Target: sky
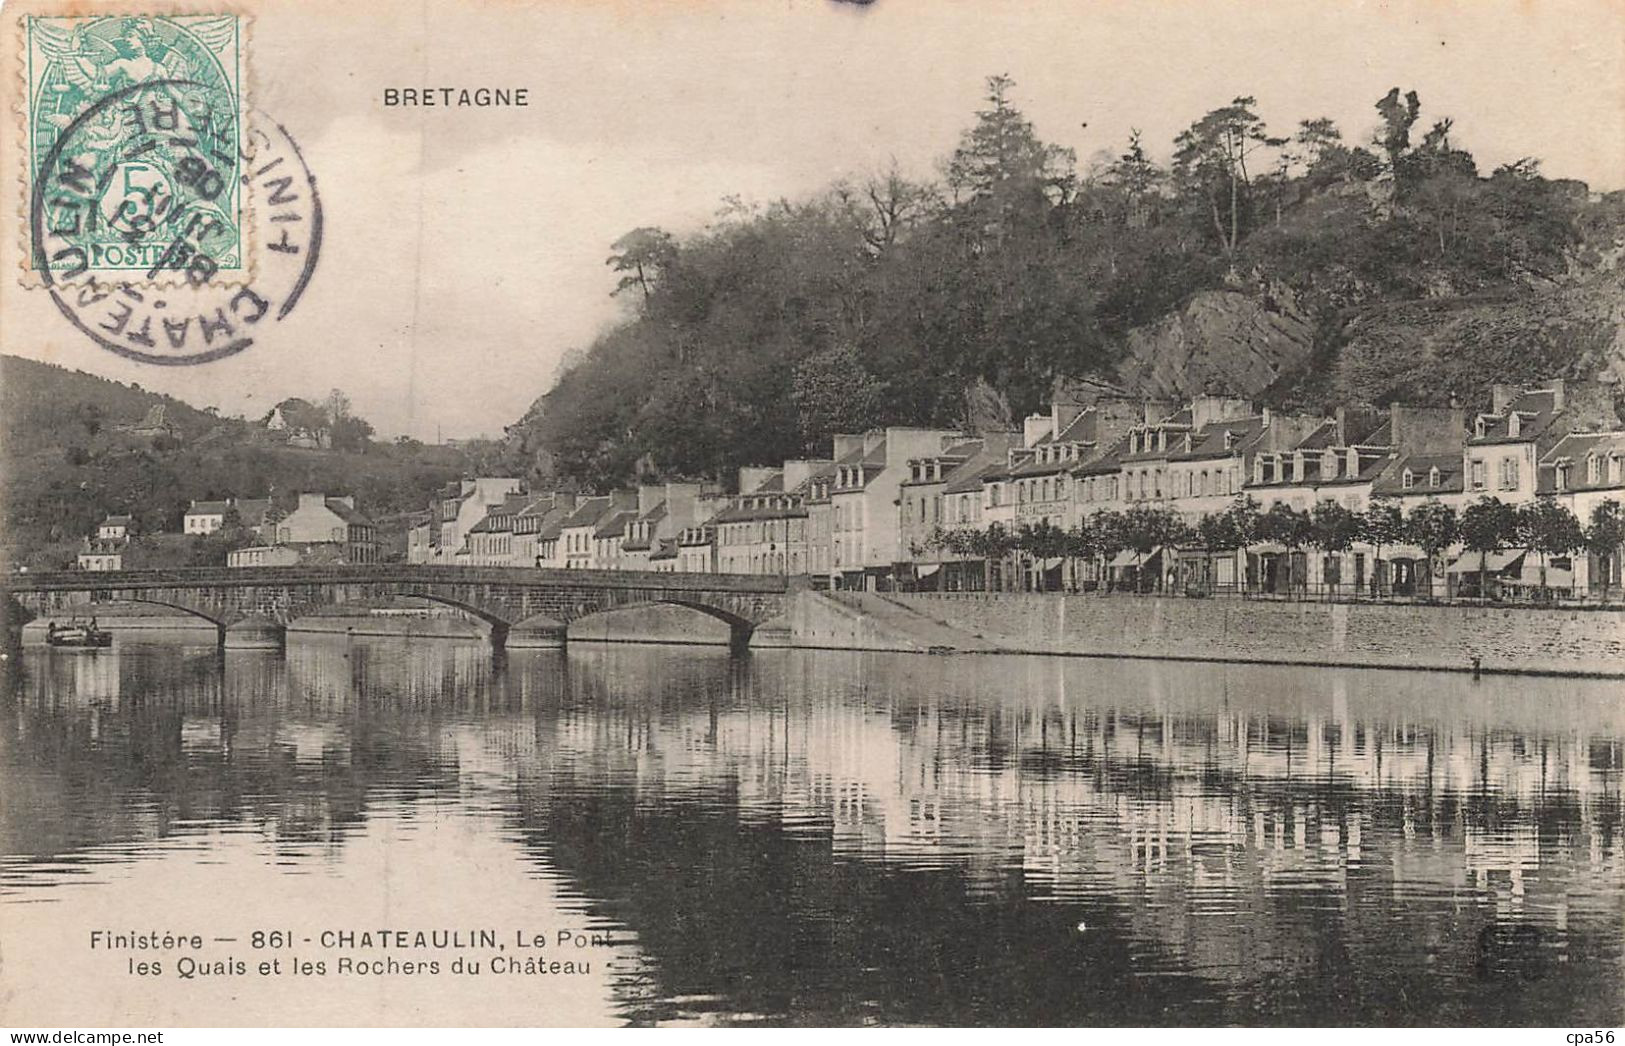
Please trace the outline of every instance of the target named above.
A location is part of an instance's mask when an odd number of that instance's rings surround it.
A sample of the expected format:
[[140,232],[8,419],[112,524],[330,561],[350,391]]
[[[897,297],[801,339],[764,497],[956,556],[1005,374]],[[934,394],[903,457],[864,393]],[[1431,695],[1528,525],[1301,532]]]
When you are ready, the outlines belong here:
[[[935,0],[778,0],[529,0],[316,3],[293,0],[258,9],[248,43],[252,100],[298,138],[322,190],[328,231],[319,267],[297,313],[245,354],[199,367],[163,368],[117,359],[73,330],[38,291],[0,285],[0,344],[6,352],[48,360],[254,418],[288,395],[319,398],[338,386],[381,434],[433,439],[499,434],[554,382],[562,358],[626,315],[605,260],[615,239],[636,226],[657,225],[681,235],[701,230],[729,194],[760,201],[807,196],[833,181],[897,166],[906,173],[929,176],[972,120],[990,73],[1014,77],[1016,100],[1044,139],[1073,147],[1081,160],[1123,147],[1133,127],[1163,160],[1181,128],[1237,95],[1252,95],[1276,134],[1308,117],[1332,116],[1350,140],[1364,140],[1377,123],[1373,103],[1394,85],[1421,94],[1423,126],[1446,114],[1483,169],[1533,154],[1549,176],[1585,179],[1596,189],[1625,188],[1625,5],[1609,0],[1409,0],[1392,3],[1253,0],[1009,0],[996,4]],[[385,86],[528,87],[531,105],[522,109],[384,109]],[[14,271],[19,236],[8,212],[0,271]]]

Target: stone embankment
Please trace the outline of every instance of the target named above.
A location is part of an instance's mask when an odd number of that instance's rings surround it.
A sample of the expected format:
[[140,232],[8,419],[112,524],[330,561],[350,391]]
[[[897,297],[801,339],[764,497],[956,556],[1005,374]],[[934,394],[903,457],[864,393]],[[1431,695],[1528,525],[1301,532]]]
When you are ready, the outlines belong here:
[[1455,671],[1625,677],[1625,611],[1465,605],[1436,606],[1164,597],[996,593],[898,594],[888,599],[1005,652],[1305,665],[1432,669]]

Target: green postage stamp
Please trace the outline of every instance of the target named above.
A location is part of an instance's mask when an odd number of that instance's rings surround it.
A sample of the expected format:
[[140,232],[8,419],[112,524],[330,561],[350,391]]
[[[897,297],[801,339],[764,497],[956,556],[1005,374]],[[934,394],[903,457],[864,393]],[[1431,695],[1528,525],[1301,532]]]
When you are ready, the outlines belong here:
[[193,283],[249,275],[242,179],[244,96],[242,20],[235,14],[25,16],[29,182],[28,270],[52,284],[87,276],[127,281],[187,280]]

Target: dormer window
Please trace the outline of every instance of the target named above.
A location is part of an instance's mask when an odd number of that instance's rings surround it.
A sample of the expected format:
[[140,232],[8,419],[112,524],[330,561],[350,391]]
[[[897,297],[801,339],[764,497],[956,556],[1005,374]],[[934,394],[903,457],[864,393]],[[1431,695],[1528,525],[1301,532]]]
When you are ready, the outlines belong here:
[[1331,480],[1338,478],[1338,470],[1339,456],[1333,451],[1329,450],[1322,454],[1321,465],[1321,480]]
[[1401,478],[1401,488],[1404,490],[1410,490],[1414,488],[1414,472],[1408,467],[1403,470]]
[[1602,482],[1602,459],[1594,454],[1587,454],[1587,483],[1596,486]]
[[1223,445],[1225,451],[1231,451],[1234,447],[1236,438],[1236,434],[1232,431],[1227,430],[1224,432]]
[[1517,438],[1521,435],[1522,420],[1520,414],[1513,412],[1508,415],[1508,433],[1509,437]]
[[1441,478],[1440,469],[1436,466],[1432,466],[1429,472],[1429,487],[1436,489],[1440,486]]
[[1481,439],[1485,438],[1486,434],[1486,420],[1483,416],[1479,416],[1475,421],[1475,437]]
[[1558,461],[1554,468],[1554,488],[1560,491],[1568,489],[1570,482],[1570,475],[1571,463],[1566,459]]

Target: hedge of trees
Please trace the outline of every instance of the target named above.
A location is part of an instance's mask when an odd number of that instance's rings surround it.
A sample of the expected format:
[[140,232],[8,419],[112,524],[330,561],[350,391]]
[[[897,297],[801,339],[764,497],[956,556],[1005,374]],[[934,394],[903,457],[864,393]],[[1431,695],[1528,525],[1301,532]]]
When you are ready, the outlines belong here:
[[[1405,514],[1394,499],[1378,498],[1359,513],[1333,501],[1323,501],[1307,512],[1279,502],[1264,510],[1253,497],[1242,495],[1220,512],[1204,514],[1193,524],[1169,507],[1134,506],[1122,511],[1099,510],[1068,529],[1046,521],[1010,529],[997,521],[981,529],[937,529],[915,552],[936,550],[965,559],[983,561],[990,585],[992,564],[1018,552],[1036,559],[1110,560],[1129,549],[1143,558],[1162,546],[1198,550],[1212,554],[1229,553],[1258,544],[1276,544],[1290,552],[1316,550],[1328,554],[1345,554],[1356,542],[1371,546],[1380,561],[1385,550],[1398,545],[1414,545],[1434,564],[1454,545],[1480,554],[1479,593],[1485,592],[1489,554],[1514,547],[1534,552],[1540,559],[1541,587],[1545,589],[1549,558],[1587,551],[1602,557],[1617,556],[1625,542],[1625,508],[1617,501],[1601,501],[1583,524],[1569,508],[1548,499],[1515,506],[1487,496],[1460,510],[1430,497]],[[1603,596],[1607,595],[1608,571],[1603,572]]]

